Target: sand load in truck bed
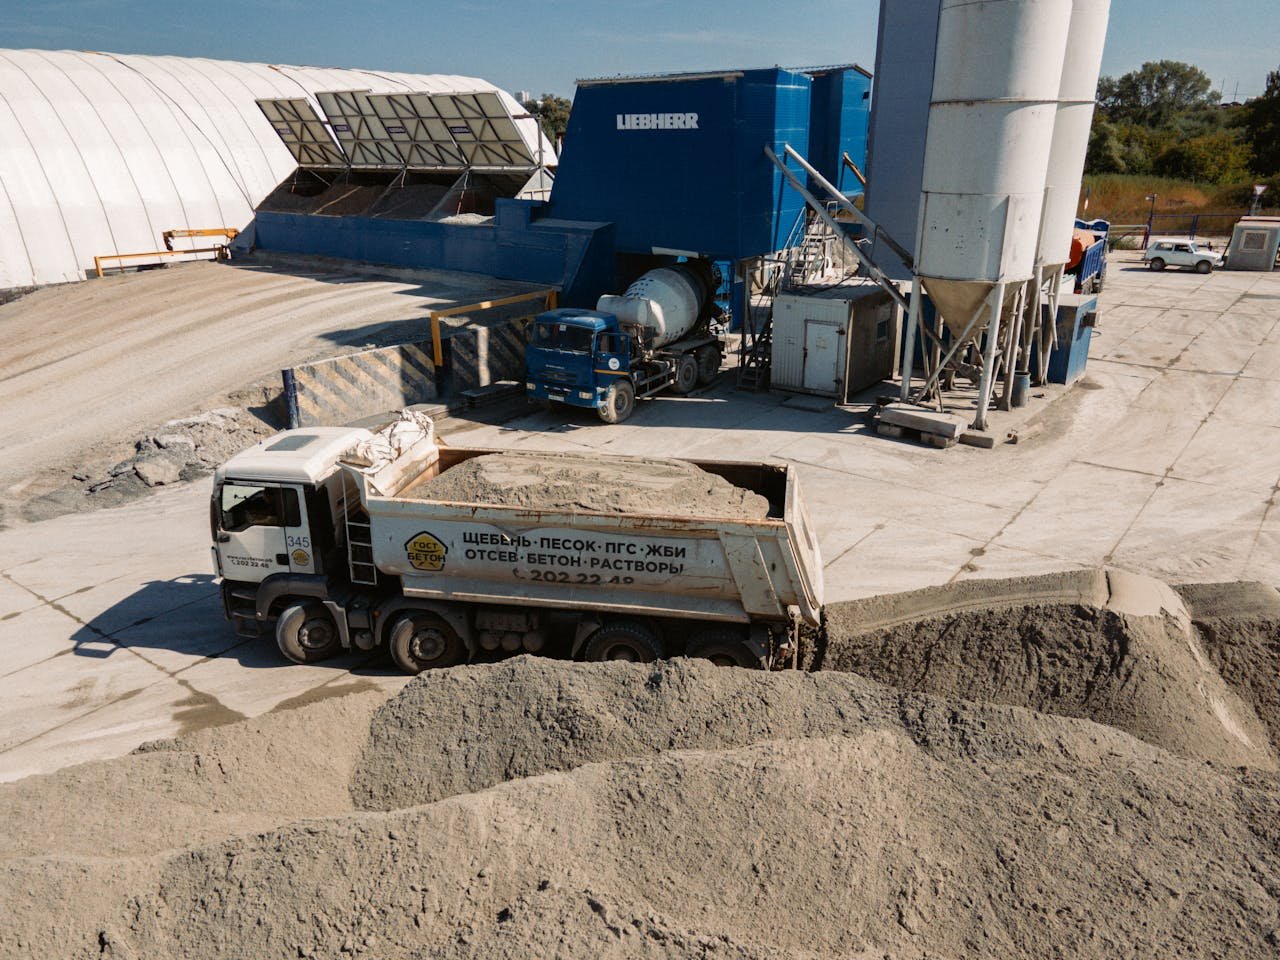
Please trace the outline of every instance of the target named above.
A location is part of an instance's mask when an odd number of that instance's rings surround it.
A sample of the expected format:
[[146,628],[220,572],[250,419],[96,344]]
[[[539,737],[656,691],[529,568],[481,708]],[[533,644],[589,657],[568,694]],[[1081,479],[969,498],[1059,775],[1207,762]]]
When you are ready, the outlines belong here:
[[767,518],[770,506],[766,498],[684,461],[632,457],[617,458],[566,453],[503,452],[474,457],[443,472],[438,476],[404,493],[415,498],[530,508],[542,510],[756,520]]

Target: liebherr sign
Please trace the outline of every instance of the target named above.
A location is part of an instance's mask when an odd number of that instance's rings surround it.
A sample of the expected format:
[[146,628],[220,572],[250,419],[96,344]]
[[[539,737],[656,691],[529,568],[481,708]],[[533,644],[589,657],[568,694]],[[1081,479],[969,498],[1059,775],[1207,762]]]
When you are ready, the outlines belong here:
[[698,130],[698,113],[642,113],[640,114],[616,114],[617,130]]

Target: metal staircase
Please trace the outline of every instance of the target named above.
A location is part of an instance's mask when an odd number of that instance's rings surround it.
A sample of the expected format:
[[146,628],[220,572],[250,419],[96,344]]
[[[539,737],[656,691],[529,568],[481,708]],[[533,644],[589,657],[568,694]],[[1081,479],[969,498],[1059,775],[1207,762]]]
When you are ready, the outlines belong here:
[[[760,391],[769,389],[772,348],[772,331],[773,303],[787,269],[785,265],[779,263],[766,280],[763,290],[750,297],[748,304],[748,316],[744,319],[743,336],[739,354],[738,389]],[[756,320],[758,315],[761,319],[757,327]]]

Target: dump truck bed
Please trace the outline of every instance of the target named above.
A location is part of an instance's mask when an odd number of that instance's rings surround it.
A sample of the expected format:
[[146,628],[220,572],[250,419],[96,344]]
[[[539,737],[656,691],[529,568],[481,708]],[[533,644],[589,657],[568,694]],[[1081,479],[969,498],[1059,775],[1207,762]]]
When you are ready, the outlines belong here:
[[[802,502],[794,466],[759,463],[684,461],[769,499],[770,516],[757,520],[540,509],[431,499],[423,484],[471,458],[503,451],[477,448],[435,447],[421,454],[408,453],[373,477],[353,471],[370,523],[374,564],[384,573],[399,576],[406,596],[507,605],[572,609],[730,622],[785,621],[793,611],[812,625],[819,622],[823,594],[820,556],[816,536]],[[624,466],[627,458],[603,458]]]

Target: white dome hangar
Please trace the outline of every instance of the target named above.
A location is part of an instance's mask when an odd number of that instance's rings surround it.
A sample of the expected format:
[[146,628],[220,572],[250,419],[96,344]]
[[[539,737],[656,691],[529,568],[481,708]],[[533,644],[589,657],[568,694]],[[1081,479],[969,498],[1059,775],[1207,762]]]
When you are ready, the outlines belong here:
[[[256,103],[257,99],[306,97],[314,106],[316,92],[361,90],[382,93],[417,91],[432,93],[497,92],[515,116],[523,112],[514,99],[486,81],[470,77],[260,64],[190,58],[70,51],[0,50],[0,207],[0,290],[83,279],[94,266],[94,257],[159,250],[164,230],[244,227],[252,220],[254,208],[299,165]],[[535,149],[541,149],[537,121],[518,119],[521,136]]]

